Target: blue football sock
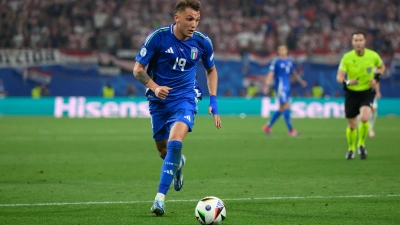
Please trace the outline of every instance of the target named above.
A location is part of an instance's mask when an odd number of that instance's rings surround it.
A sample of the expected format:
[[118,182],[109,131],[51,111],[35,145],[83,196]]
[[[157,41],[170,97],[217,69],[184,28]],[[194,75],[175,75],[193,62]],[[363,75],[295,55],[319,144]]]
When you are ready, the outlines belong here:
[[281,115],[282,113],[280,111],[276,111],[273,115],[271,119],[267,124],[268,127],[272,127],[272,126],[277,120]]
[[159,190],[158,188],[158,193],[166,194],[172,182],[174,176],[179,166],[181,158],[182,142],[173,140],[167,143],[167,154],[163,162],[160,179]]
[[291,120],[290,114],[290,110],[289,109],[285,109],[283,112],[285,121],[287,126],[288,130],[291,131],[293,130],[293,126]]

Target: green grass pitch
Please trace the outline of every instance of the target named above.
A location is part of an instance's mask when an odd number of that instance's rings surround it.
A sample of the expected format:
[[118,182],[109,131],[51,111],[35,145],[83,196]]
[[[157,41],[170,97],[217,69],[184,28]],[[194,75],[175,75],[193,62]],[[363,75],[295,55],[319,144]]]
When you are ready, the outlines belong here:
[[223,224],[368,224],[400,224],[400,118],[378,118],[376,126],[376,137],[367,140],[368,160],[360,160],[357,155],[353,161],[344,160],[347,149],[345,135],[346,119],[293,119],[294,126],[302,135],[298,137],[288,137],[282,119],[274,126],[273,136],[266,136],[260,129],[267,119],[248,117],[244,119],[223,117],[223,127],[220,131],[214,127],[212,116],[196,118],[194,132],[189,134],[183,144],[183,152],[188,159],[184,169],[185,185],[180,192],[175,192],[172,186],[167,196],[166,213],[163,217],[155,217],[149,210],[157,190],[162,161],[158,156],[151,134],[150,119],[97,119],[11,118],[0,118],[0,224],[135,224],[180,224],[185,225],[198,224],[194,216],[194,209],[199,199],[211,194],[224,200],[227,208],[227,218]]

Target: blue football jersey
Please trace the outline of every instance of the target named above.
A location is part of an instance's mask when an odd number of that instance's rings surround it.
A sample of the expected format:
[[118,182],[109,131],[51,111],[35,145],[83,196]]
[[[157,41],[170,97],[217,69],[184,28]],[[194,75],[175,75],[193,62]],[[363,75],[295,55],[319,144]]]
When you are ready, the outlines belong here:
[[275,59],[271,64],[269,70],[273,72],[274,72],[274,83],[275,89],[278,93],[279,92],[283,91],[288,92],[290,91],[290,77],[291,73],[295,70],[294,66],[290,58],[284,59],[282,59],[278,58],[280,59]]
[[[214,55],[211,40],[203,33],[195,31],[192,37],[186,40],[181,40],[177,39],[173,32],[174,23],[154,30],[148,36],[143,44],[141,49],[135,60],[143,65],[148,65],[147,72],[152,79],[160,86],[167,86],[171,88],[167,97],[164,101],[169,101],[181,98],[190,98],[199,97],[199,90],[197,89],[196,70],[198,63],[201,59],[205,68],[208,69],[214,66]],[[156,97],[153,91],[146,89],[146,98],[151,101],[163,101]]]

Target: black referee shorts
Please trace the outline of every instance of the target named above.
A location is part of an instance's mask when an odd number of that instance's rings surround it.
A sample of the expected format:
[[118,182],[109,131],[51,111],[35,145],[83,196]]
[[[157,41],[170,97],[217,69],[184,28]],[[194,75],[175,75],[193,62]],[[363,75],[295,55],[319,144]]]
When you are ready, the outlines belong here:
[[363,106],[367,106],[372,107],[375,96],[376,93],[374,89],[371,89],[363,91],[352,91],[348,89],[347,88],[345,95],[345,112],[346,118],[355,118],[360,112],[360,108]]

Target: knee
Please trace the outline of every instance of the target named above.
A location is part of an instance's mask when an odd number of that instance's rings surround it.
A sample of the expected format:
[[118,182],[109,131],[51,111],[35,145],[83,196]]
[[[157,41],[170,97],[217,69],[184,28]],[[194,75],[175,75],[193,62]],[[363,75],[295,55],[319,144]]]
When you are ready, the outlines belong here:
[[177,133],[173,133],[175,134],[171,134],[168,140],[168,142],[175,141],[183,142],[185,135],[183,134]]
[[369,115],[362,115],[360,118],[360,122],[364,123],[369,121]]
[[349,121],[348,123],[348,127],[352,130],[357,129],[357,125],[356,121]]

